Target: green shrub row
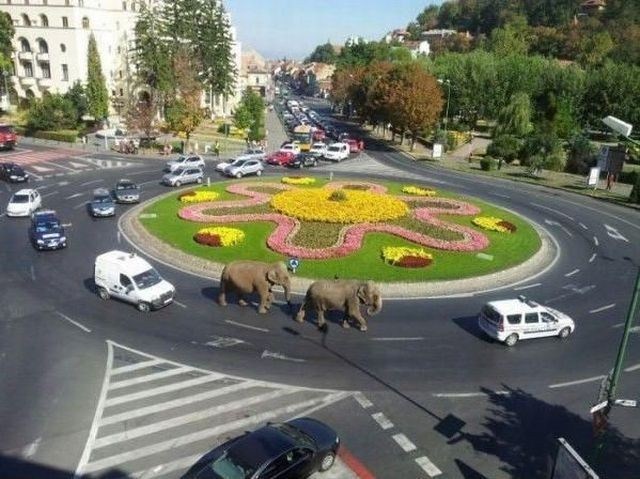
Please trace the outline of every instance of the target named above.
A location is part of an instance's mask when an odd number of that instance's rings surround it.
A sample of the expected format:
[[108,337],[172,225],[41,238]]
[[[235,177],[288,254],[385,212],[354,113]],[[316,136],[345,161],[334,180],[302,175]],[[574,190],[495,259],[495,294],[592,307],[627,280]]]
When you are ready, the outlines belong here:
[[41,139],[58,141],[71,143],[75,143],[77,139],[79,134],[78,130],[59,130],[57,131],[40,131],[30,132],[30,136]]

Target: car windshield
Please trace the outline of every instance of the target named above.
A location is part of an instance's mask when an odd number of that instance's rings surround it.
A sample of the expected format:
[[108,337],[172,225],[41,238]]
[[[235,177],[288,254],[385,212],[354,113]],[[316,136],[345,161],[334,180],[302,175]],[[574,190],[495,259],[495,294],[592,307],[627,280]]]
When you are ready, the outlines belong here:
[[11,126],[0,126],[0,133],[5,134],[11,134],[15,132]]
[[137,185],[136,185],[132,183],[121,183],[117,185],[117,190],[122,190],[137,189]]
[[184,173],[184,169],[180,168],[178,169],[176,169],[173,173],[174,176],[179,176],[183,174]]
[[35,229],[37,233],[44,233],[52,231],[56,231],[60,229],[60,223],[56,220],[51,220],[49,221],[37,223]]
[[162,281],[162,279],[159,274],[155,269],[151,268],[151,269],[137,275],[133,276],[133,280],[139,289],[143,289],[154,286]]
[[328,149],[328,151],[334,152],[338,152],[342,149],[341,148],[340,146],[330,146]]
[[285,423],[275,424],[274,423],[273,427],[281,431],[281,432],[294,439],[296,442],[303,443],[314,448],[316,447],[315,442],[312,437],[307,434],[303,431],[289,424]]
[[107,204],[112,202],[112,200],[110,196],[105,195],[102,195],[94,197],[94,203]]
[[205,467],[197,476],[198,479],[249,479],[255,473],[255,469],[243,461],[241,457],[235,456],[227,451],[218,459]]
[[29,195],[23,194],[15,194],[12,198],[11,202],[14,203],[28,203],[29,201]]

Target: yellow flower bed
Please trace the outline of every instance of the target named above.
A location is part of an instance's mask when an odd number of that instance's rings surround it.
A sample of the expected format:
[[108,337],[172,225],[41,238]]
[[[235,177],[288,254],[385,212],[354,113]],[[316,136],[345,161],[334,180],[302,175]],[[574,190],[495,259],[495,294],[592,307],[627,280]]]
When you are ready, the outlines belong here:
[[315,183],[317,179],[310,177],[282,177],[281,182],[285,184],[296,185],[310,185]]
[[199,230],[195,236],[216,237],[219,239],[219,245],[224,247],[229,246],[234,246],[244,241],[245,237],[245,233],[241,230],[235,228],[223,227],[208,227]]
[[402,192],[412,195],[432,197],[436,195],[436,190],[429,189],[413,186],[405,186],[402,188]]
[[486,230],[499,232],[502,233],[511,233],[513,230],[508,227],[511,224],[499,218],[495,217],[477,217],[472,220],[473,224],[482,228]]
[[433,255],[428,253],[421,248],[401,247],[383,247],[382,250],[382,256],[386,263],[394,264],[406,257],[410,257],[421,258],[429,260],[433,260]]
[[271,206],[280,213],[306,221],[314,221],[332,223],[351,223],[378,222],[396,219],[407,215],[409,211],[407,204],[400,200],[391,196],[364,191],[350,190],[344,190],[347,199],[340,201],[331,201],[332,190],[323,188],[313,188],[309,189],[285,191],[274,196],[271,201]]
[[179,200],[184,203],[196,203],[214,201],[219,197],[218,193],[213,191],[197,190],[185,193],[179,196]]

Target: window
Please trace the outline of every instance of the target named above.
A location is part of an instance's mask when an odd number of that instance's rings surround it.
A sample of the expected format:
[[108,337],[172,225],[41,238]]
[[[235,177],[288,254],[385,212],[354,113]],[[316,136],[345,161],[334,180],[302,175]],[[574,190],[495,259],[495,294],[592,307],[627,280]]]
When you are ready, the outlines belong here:
[[78,0],[78,6],[80,7],[84,7],[84,0]]
[[119,70],[118,73],[118,78],[121,79],[123,78],[123,74],[122,70]]
[[507,320],[509,324],[516,325],[521,323],[522,317],[520,314],[516,314],[514,315],[509,315],[507,316]]
[[29,44],[28,40],[22,38],[19,40],[20,44],[20,51],[23,52],[31,52],[30,44]]
[[120,284],[124,287],[126,288],[132,285],[132,281],[125,275],[124,274],[120,274]]
[[48,27],[49,25],[48,17],[46,15],[42,14],[40,16],[40,21],[41,27]]
[[62,53],[65,53],[66,51],[66,45],[63,43],[60,44],[60,49]]
[[48,0],[42,0],[42,4],[45,6],[49,5],[48,4]]
[[543,322],[556,322],[556,319],[550,314],[546,312],[541,312],[540,315]]
[[70,0],[65,0],[65,6],[69,6],[70,4]]
[[90,22],[88,17],[83,17],[82,20],[82,28],[85,29],[89,29],[90,27]]
[[122,4],[122,10],[126,11],[127,9],[127,5],[126,1],[123,1]]
[[62,80],[65,81],[69,81],[68,65],[66,64],[62,64]]
[[28,16],[29,15],[23,14],[21,15],[23,27],[24,26],[30,27],[31,26],[31,22]]
[[538,313],[527,313],[525,316],[525,323],[527,324],[531,324],[538,323]]
[[33,66],[31,62],[23,62],[22,67],[23,65],[24,75],[26,77],[33,77]]
[[69,27],[68,18],[69,17],[63,16],[62,19],[62,24],[63,28],[67,28]]
[[123,88],[120,88],[119,91],[119,95],[120,97],[124,96],[124,93]]
[[40,67],[42,75],[41,77],[45,79],[50,79],[51,77],[50,64],[47,62],[42,62],[44,63],[40,63]]
[[45,40],[41,39],[39,39],[37,40],[38,48],[38,52],[41,53],[49,53],[48,46],[48,45]]

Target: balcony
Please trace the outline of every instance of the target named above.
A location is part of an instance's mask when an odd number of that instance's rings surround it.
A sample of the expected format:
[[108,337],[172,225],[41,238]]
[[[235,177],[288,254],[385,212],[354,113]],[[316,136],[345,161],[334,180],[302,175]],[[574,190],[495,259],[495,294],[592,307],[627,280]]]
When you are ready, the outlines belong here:
[[18,53],[18,58],[21,60],[33,60],[33,52],[29,51],[21,51],[19,52]]
[[33,77],[21,77],[20,80],[21,85],[25,87],[27,87],[34,86],[36,83],[36,79]]
[[47,62],[50,61],[50,57],[48,52],[39,52],[41,53],[37,53],[36,56],[37,61],[43,61]]
[[52,87],[53,83],[52,79],[50,78],[40,78],[36,81],[38,81],[38,86],[42,88],[48,88]]

